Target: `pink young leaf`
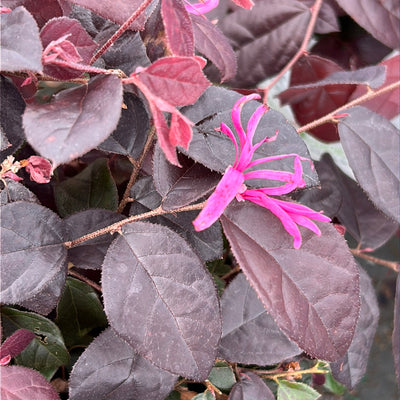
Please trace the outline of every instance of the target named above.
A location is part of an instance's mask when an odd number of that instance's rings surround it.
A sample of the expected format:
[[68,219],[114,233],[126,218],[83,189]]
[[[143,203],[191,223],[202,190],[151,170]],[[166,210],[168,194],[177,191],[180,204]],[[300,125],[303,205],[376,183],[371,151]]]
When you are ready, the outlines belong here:
[[26,167],[26,171],[30,174],[30,179],[38,183],[48,183],[50,180],[52,170],[52,166],[50,162],[42,157],[36,156],[32,156],[27,159],[28,163]]
[[22,352],[29,344],[35,337],[35,335],[32,331],[25,329],[19,329],[4,341],[0,348],[0,358],[2,359],[8,355],[12,358],[16,356]]

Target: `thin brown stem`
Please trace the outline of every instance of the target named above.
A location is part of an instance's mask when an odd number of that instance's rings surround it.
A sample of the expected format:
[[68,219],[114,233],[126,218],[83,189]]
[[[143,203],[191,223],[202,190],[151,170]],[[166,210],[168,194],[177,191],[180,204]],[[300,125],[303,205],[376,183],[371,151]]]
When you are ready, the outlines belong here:
[[308,25],[306,31],[303,41],[298,51],[290,61],[268,85],[263,90],[264,92],[263,101],[266,105],[269,90],[279,81],[286,72],[290,70],[300,57],[307,51],[307,47],[313,33],[314,29],[317,19],[323,0],[316,0],[313,6],[310,8],[311,12],[311,17]]
[[301,127],[297,129],[297,133],[305,132],[318,126],[328,122],[336,122],[335,116],[340,113],[354,106],[361,104],[366,101],[370,100],[383,94],[393,90],[400,86],[400,81],[397,81],[382,88],[377,90],[369,90],[366,94],[359,97],[340,107],[328,114]]
[[79,244],[108,233],[112,234],[119,231],[125,224],[149,218],[156,216],[172,213],[176,213],[202,209],[205,206],[206,202],[205,200],[204,202],[186,206],[175,209],[170,211],[162,209],[161,206],[155,209],[145,213],[129,217],[123,220],[91,233],[90,233],[72,241],[64,242],[65,247],[68,249]]
[[136,18],[145,10],[152,0],[144,0],[142,4],[138,8],[128,19],[113,35],[96,53],[91,59],[90,64],[92,64],[106,52],[109,47],[113,45],[116,41],[129,27]]
[[72,269],[69,269],[68,274],[86,283],[90,286],[96,290],[101,293],[102,291],[101,286],[91,280],[85,276]]
[[350,250],[354,256],[364,259],[377,264],[380,265],[387,267],[398,273],[400,269],[400,265],[398,262],[385,260],[368,254],[357,248],[355,249],[350,249]]
[[145,158],[152,145],[155,136],[156,130],[154,126],[153,126],[150,131],[145,145],[142,153],[137,161],[132,158],[129,158],[133,165],[133,169],[122,199],[118,207],[117,212],[121,213],[125,207],[127,203],[131,200],[129,196],[130,195],[130,191],[138,176],[140,169]]

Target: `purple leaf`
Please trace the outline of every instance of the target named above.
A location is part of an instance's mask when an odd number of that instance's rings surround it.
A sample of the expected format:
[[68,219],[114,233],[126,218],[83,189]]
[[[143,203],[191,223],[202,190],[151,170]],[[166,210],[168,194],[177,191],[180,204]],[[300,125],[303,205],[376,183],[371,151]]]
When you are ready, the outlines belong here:
[[352,340],[359,311],[359,283],[358,270],[346,243],[334,227],[326,223],[319,223],[322,234],[319,238],[310,231],[302,229],[303,242],[299,250],[294,249],[291,236],[287,234],[278,218],[263,208],[249,203],[235,203],[226,209],[221,219],[224,231],[231,245],[232,250],[243,271],[267,310],[282,331],[301,348],[313,357],[331,361],[336,360],[345,354]]
[[[218,25],[222,32],[229,40],[236,54],[238,68],[236,76],[230,83],[233,87],[251,87],[279,71],[297,51],[302,43],[311,14],[310,9],[305,5],[297,1],[287,0],[271,0],[267,2],[260,1],[255,4],[251,11],[239,9],[227,15]],[[267,56],[260,58],[260,53]]]
[[[318,16],[315,27],[315,33],[321,34],[325,34],[333,32],[340,32],[340,27],[338,21],[337,10],[338,6],[334,2],[334,0],[326,1],[326,0],[322,2],[322,4]],[[303,3],[310,7],[314,6],[314,0],[299,0]]]
[[21,183],[12,180],[7,178],[7,190],[1,190],[0,195],[0,204],[1,206],[11,202],[20,201],[33,202],[39,204],[39,201],[35,194],[33,193]]
[[394,360],[397,380],[398,387],[400,390],[400,279],[398,275],[397,281],[396,292],[394,312],[394,328],[393,332],[392,341]]
[[63,244],[64,240],[64,228],[62,222],[58,216],[47,208],[34,203],[19,201],[2,206],[1,230],[2,252],[1,285],[1,298],[3,304],[17,304],[22,305],[46,292],[48,297],[35,302],[37,307],[44,308],[49,312],[54,308],[65,282],[66,272],[66,249]]
[[22,400],[29,399],[52,400],[58,400],[60,399],[56,391],[44,377],[38,372],[34,370],[20,366],[7,366],[1,367],[0,380],[0,388],[1,398],[4,400]]
[[54,168],[60,164],[68,162],[86,153],[94,148],[108,137],[116,127],[121,114],[122,94],[122,85],[119,78],[112,75],[95,77],[88,84],[71,89],[65,90],[55,96],[53,101],[47,104],[31,104],[27,106],[23,118],[24,127],[28,141],[41,155],[53,161]]
[[[0,16],[1,21],[0,44],[1,50],[0,67],[1,71],[28,71],[42,73],[42,67],[41,59],[42,53],[42,45],[40,40],[38,27],[32,15],[23,7],[18,7],[10,13],[4,13]],[[22,38],[17,41],[16,38]]]
[[103,264],[102,282],[105,310],[111,325],[136,351],[162,369],[193,379],[200,380],[206,379],[214,363],[221,331],[221,322],[217,294],[212,278],[190,246],[177,234],[164,226],[141,222],[137,222],[124,226],[120,235],[109,248]]
[[19,329],[16,331],[1,344],[0,351],[0,359],[8,355],[9,355],[13,358],[22,352],[29,344],[35,337],[35,335],[32,331],[25,329]]
[[221,82],[233,79],[236,73],[236,57],[234,52],[227,39],[217,27],[206,18],[193,14],[189,14],[192,21],[195,44],[196,49],[211,61],[216,66],[220,73],[221,78]]
[[131,346],[117,335],[112,328],[108,328],[94,340],[80,357],[74,366],[70,379],[70,400],[94,400],[103,399],[124,400],[128,399],[161,400],[165,398],[172,389],[178,377],[164,370],[158,368],[135,352]]
[[251,372],[246,372],[246,374],[242,374],[240,382],[236,383],[233,387],[231,392],[229,396],[229,400],[275,400],[275,397],[271,391],[266,385],[260,377],[255,374]]
[[[119,221],[123,219],[123,216],[114,212],[102,209],[91,209],[73,214],[64,219],[68,233],[67,234],[69,240],[73,240]],[[68,260],[73,263],[75,267],[83,269],[100,269],[107,251],[108,247],[117,234],[109,235],[103,235],[94,239],[84,242],[79,245],[68,250]]]
[[387,0],[382,2],[381,0],[337,0],[337,3],[360,25],[377,39],[386,45],[394,49],[397,49],[399,45],[400,34],[399,30],[400,26],[399,21],[399,4],[397,0]]
[[183,156],[179,157],[179,161],[182,167],[180,168],[173,165],[168,162],[165,157],[159,146],[157,146],[153,158],[154,183],[158,192],[162,197],[162,207],[166,210],[172,210],[189,204],[199,199],[211,191],[216,185],[221,178],[220,174],[213,172],[206,168],[201,164],[197,163],[190,159]]
[[[223,122],[232,129],[231,113],[233,105],[241,96],[235,92],[217,87],[210,87],[199,99],[194,106],[184,108],[182,112],[194,123],[192,139],[188,151],[180,150],[196,161],[213,170],[223,173],[229,165],[233,165],[235,158],[235,149],[230,139],[225,135],[214,130]],[[293,126],[289,124],[284,116],[275,110],[269,110],[262,118],[255,133],[253,142],[255,143],[267,137],[273,137],[278,130],[278,135],[275,141],[262,145],[256,150],[254,159],[286,153],[294,153],[306,158],[310,158],[306,145],[297,133]],[[310,168],[310,162],[303,162],[304,173],[303,177],[308,187],[318,185],[318,178],[316,172]],[[289,158],[268,163],[270,169],[292,171],[293,163]],[[255,110],[260,104],[256,101],[251,101],[242,109],[242,122],[244,126]],[[263,186],[265,181],[255,179],[251,182],[256,186]]]
[[222,337],[220,345],[219,353],[222,358],[231,362],[235,362],[247,364],[270,365],[281,362],[289,358],[296,356],[302,352],[295,343],[291,342],[287,337],[278,327],[273,319],[267,312],[257,295],[246,279],[244,274],[240,274],[232,281],[224,292],[221,301],[221,305],[223,324]]
[[374,288],[368,275],[361,267],[359,267],[360,277],[360,285],[361,303],[360,316],[358,320],[353,340],[345,356],[341,359],[331,364],[331,368],[334,378],[345,385],[351,390],[359,383],[366,371],[370,351],[378,324],[379,316],[379,311],[378,304]]
[[339,125],[339,132],[342,144],[350,165],[358,182],[374,204],[387,215],[396,221],[400,221],[399,196],[399,131],[385,118],[365,108],[358,106],[346,111],[350,115],[340,120]]

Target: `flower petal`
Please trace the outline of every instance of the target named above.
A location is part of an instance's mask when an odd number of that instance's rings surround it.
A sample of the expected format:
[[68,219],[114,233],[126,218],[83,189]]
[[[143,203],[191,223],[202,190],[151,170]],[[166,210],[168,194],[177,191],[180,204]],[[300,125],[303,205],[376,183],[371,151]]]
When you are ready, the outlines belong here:
[[197,15],[205,14],[206,13],[217,7],[219,3],[219,0],[203,0],[203,1],[196,3],[192,4],[187,1],[185,5],[186,10],[190,13]]

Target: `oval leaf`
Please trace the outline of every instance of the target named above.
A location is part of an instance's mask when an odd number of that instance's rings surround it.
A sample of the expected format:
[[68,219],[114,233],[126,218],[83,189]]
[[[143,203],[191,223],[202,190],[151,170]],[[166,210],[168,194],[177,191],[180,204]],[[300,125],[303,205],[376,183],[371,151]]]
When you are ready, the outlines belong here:
[[350,115],[342,119],[339,124],[339,132],[342,145],[351,167],[358,182],[374,204],[387,215],[400,222],[399,188],[400,184],[399,153],[400,149],[399,130],[385,118],[363,107],[358,106],[346,111]]
[[240,382],[236,383],[233,388],[229,396],[229,400],[275,400],[275,397],[271,391],[266,385],[260,377],[255,374],[251,372],[246,372],[241,378]]
[[134,347],[137,352],[158,366],[171,372],[193,379],[202,380],[206,379],[215,361],[217,347],[221,332],[221,324],[217,293],[212,278],[191,248],[178,234],[163,226],[140,222],[136,222],[123,227],[121,235],[111,245],[104,260],[102,277],[103,293],[106,313],[113,328]]
[[291,342],[283,332],[278,327],[273,319],[268,313],[252,288],[246,279],[244,274],[240,274],[232,281],[224,292],[221,301],[221,305],[223,324],[222,337],[219,352],[222,358],[231,362],[235,362],[247,364],[270,365],[281,362],[286,359],[294,357],[302,352],[295,343]]
[[278,400],[316,400],[322,396],[315,390],[309,386],[303,383],[299,382],[292,382],[285,380],[280,380],[279,383],[277,397]]
[[69,162],[94,148],[106,139],[117,126],[121,114],[122,94],[122,85],[120,79],[113,75],[94,77],[88,84],[71,89],[65,90],[55,96],[53,101],[47,104],[28,104],[23,117],[23,122],[27,139],[32,146],[43,156],[52,160],[54,168],[59,164]]
[[2,257],[1,274],[1,300],[3,304],[17,304],[22,305],[22,303],[50,289],[47,299],[42,299],[44,308],[49,312],[54,308],[63,287],[66,275],[66,249],[63,244],[64,240],[64,229],[61,219],[49,209],[35,203],[19,201],[1,207],[2,214],[1,223],[1,253]]
[[221,219],[224,231],[231,245],[232,250],[246,276],[269,313],[274,319],[281,330],[301,348],[314,357],[330,361],[337,360],[345,354],[352,340],[359,312],[359,282],[358,269],[344,239],[339,234],[331,224],[319,224],[322,234],[320,238],[310,231],[302,229],[303,243],[300,249],[294,249],[291,238],[284,229],[278,218],[265,209],[252,203],[236,203],[226,209]]

